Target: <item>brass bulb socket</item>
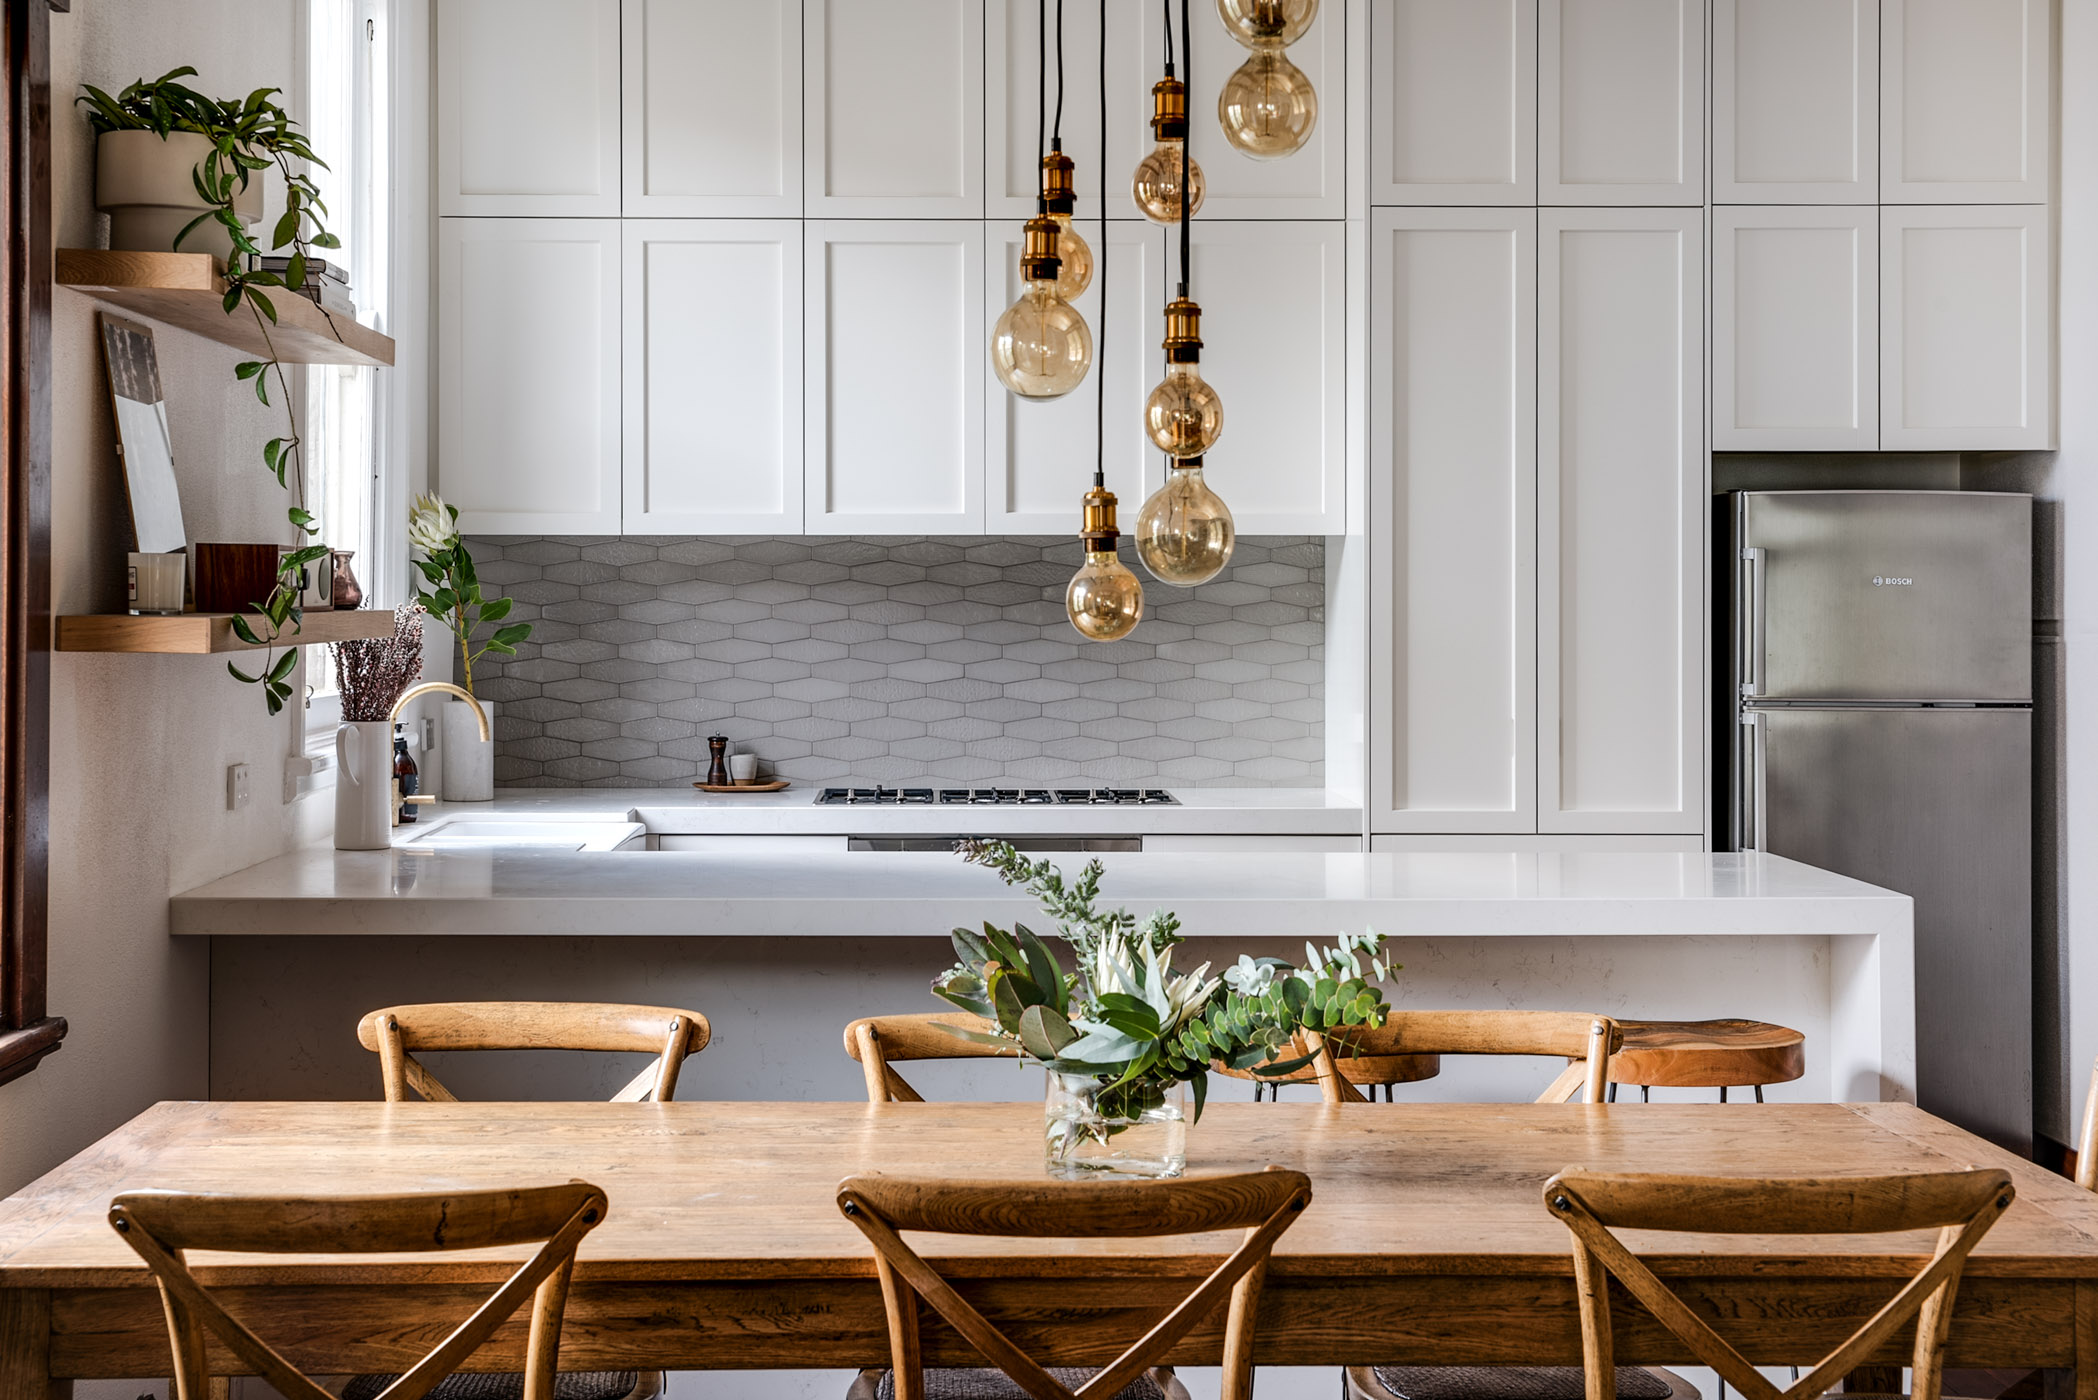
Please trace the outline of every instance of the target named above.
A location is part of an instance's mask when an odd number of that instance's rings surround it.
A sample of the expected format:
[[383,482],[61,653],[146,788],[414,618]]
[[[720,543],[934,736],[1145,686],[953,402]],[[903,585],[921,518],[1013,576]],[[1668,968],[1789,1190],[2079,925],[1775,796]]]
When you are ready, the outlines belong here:
[[1020,266],[1023,278],[1033,281],[1054,281],[1060,273],[1061,261],[1058,252],[1058,225],[1045,215],[1039,215],[1024,224],[1024,238]]
[[1204,457],[1200,453],[1191,457],[1179,458],[1168,458],[1167,465],[1169,470],[1177,471],[1202,469],[1204,465]]
[[1075,209],[1074,162],[1060,151],[1053,151],[1042,159],[1040,204],[1043,212],[1070,215]]
[[1178,78],[1167,76],[1153,86],[1154,112],[1151,124],[1155,137],[1160,140],[1186,140],[1189,131],[1185,85]]
[[1083,506],[1081,538],[1087,553],[1114,553],[1119,535],[1116,517],[1117,497],[1110,491],[1097,487],[1088,491],[1083,498]]
[[1162,345],[1169,363],[1199,363],[1201,350],[1200,323],[1201,310],[1198,304],[1185,297],[1180,297],[1169,303],[1165,309],[1166,332]]

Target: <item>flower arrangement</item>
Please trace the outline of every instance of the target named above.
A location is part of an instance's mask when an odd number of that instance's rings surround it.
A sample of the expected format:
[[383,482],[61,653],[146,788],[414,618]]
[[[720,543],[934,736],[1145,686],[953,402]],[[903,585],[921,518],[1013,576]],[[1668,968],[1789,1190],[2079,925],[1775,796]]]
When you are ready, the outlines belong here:
[[473,694],[473,661],[488,652],[515,656],[515,646],[528,638],[533,630],[529,622],[501,626],[476,650],[471,644],[473,636],[483,625],[501,623],[514,605],[507,596],[485,601],[474,565],[457,528],[458,511],[432,492],[417,498],[410,513],[408,532],[411,548],[422,553],[415,565],[434,591],[417,590],[417,602],[457,637],[461,664],[460,686]]
[[342,719],[346,722],[384,722],[401,694],[421,676],[422,664],[423,607],[411,604],[394,611],[395,630],[391,637],[352,640],[332,644],[341,694]]
[[1171,951],[1183,941],[1176,917],[1163,910],[1140,922],[1124,909],[1100,910],[1096,903],[1103,865],[1090,860],[1073,884],[1048,860],[1030,861],[1007,843],[963,841],[957,853],[1032,894],[1076,955],[1076,971],[1065,972],[1046,940],[1016,922],[1014,929],[953,930],[952,939],[959,962],[934,980],[934,994],[996,1026],[982,1031],[949,1026],[957,1036],[1018,1050],[1053,1073],[1090,1079],[1102,1119],[1132,1120],[1161,1103],[1168,1089],[1185,1082],[1199,1119],[1212,1063],[1276,1078],[1301,1070],[1309,1056],[1285,1056],[1300,1031],[1380,1025],[1390,1006],[1371,982],[1387,980],[1392,972],[1377,934],[1340,935],[1334,947],[1307,946],[1302,968],[1277,958],[1244,958],[1215,978],[1206,962],[1189,973],[1175,973]]

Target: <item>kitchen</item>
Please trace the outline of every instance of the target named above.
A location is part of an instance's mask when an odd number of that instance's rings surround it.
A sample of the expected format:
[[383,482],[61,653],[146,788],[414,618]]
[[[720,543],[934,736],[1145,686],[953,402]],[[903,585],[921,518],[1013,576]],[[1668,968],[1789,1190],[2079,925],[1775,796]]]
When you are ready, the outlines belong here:
[[[931,1010],[951,926],[1054,922],[951,844],[998,837],[1073,874],[1097,856],[1102,903],[1178,914],[1193,963],[1223,967],[1375,930],[1399,1009],[1580,1010],[1629,1022],[1746,1019],[1798,1033],[1796,1067],[1735,1098],[1912,1104],[2052,1168],[2077,1144],[2098,1000],[2071,884],[2083,873],[2075,604],[2085,592],[2077,467],[2097,431],[2073,386],[2093,361],[2083,260],[2098,114],[2077,74],[2097,43],[2082,0],[1326,0],[1273,64],[1229,32],[1230,7],[972,0],[710,4],[694,0],[214,0],[204,5],[73,3],[51,16],[51,540],[47,992],[23,1024],[66,1022],[0,1095],[4,1184],[28,1184],[157,1101],[370,1101],[376,1061],[350,1030],[373,1008],[438,1000],[644,1002],[703,1010],[715,1039],[684,1071],[685,1100],[852,1101],[863,1074],[837,1036],[855,1018]],[[280,538],[284,501],[252,468],[285,421],[234,374],[244,354],[90,259],[116,248],[81,86],[109,91],[187,62],[213,93],[276,85],[316,143],[367,369],[285,362],[323,542],[354,555],[362,609],[308,607],[298,630],[381,644],[385,610],[424,596],[419,675],[473,690],[408,699],[400,748],[428,802],[345,819],[357,747],[390,748],[392,695],[356,720],[328,648],[286,642],[282,713],[206,659],[106,641],[143,512],[105,383],[102,317],[150,327],[184,542]],[[1048,134],[1075,168],[1057,244],[1088,249],[1083,377],[1033,402],[995,360],[1006,308],[1028,302]],[[607,1098],[631,1065],[437,1057],[461,1098]],[[1228,559],[1190,587],[1161,578],[1196,535],[1146,508],[1194,463],[1233,521]],[[1454,1058],[1398,1095],[1427,1104],[1534,1098],[1536,1058]],[[1164,455],[1145,408],[1192,362],[1227,410],[1195,454]],[[1249,71],[1292,84],[1297,124],[1268,149],[1212,98]],[[1040,1099],[1038,1079],[969,1061],[910,1072],[931,1099]],[[1149,155],[1168,185],[1183,152],[1204,183],[1191,217],[1161,219],[1121,192]],[[1082,560],[1115,558],[1121,612],[1097,641],[1067,589]],[[1968,749],[1905,736],[1958,710],[1997,738]],[[450,626],[462,557],[478,590],[465,647]],[[1718,1087],[1659,1082],[1632,1097],[1703,1104]],[[420,536],[407,523],[425,491],[458,511]],[[1255,1084],[1216,1078],[1215,1100],[1259,1098]]]

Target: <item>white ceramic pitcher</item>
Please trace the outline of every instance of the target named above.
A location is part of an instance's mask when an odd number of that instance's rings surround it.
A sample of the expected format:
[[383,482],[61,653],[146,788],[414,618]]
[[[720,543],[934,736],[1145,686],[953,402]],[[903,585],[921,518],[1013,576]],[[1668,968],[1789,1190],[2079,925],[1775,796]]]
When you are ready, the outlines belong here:
[[337,730],[335,745],[338,770],[336,784],[335,847],[344,850],[375,850],[389,847],[392,826],[393,768],[392,722],[386,721],[344,722]]

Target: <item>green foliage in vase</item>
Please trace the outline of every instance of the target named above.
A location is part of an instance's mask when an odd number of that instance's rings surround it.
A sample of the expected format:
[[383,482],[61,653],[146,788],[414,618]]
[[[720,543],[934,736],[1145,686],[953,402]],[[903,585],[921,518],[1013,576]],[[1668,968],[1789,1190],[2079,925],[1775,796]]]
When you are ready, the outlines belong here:
[[414,562],[432,591],[417,590],[417,601],[455,635],[461,656],[461,687],[473,695],[473,662],[484,654],[515,655],[515,646],[529,637],[533,629],[529,622],[499,626],[477,650],[471,643],[482,625],[499,624],[509,615],[514,601],[507,597],[485,600],[472,559],[457,528],[458,511],[432,492],[418,498],[411,511],[408,531],[411,548],[423,555]]
[[1306,1029],[1345,1037],[1346,1027],[1380,1025],[1390,1006],[1372,982],[1387,980],[1394,968],[1383,959],[1377,934],[1341,935],[1331,948],[1306,947],[1305,965],[1244,957],[1220,977],[1211,978],[1207,962],[1186,975],[1173,972],[1172,949],[1182,942],[1177,918],[1162,910],[1141,923],[1126,911],[1096,908],[1102,863],[1090,860],[1071,885],[1050,861],[1030,861],[1007,843],[964,841],[957,852],[1035,895],[1075,954],[1076,970],[1066,971],[1048,942],[1025,927],[952,930],[957,963],[933,981],[935,995],[982,1018],[996,1030],[948,1027],[958,1037],[1019,1050],[1054,1073],[1091,1077],[1101,1084],[1100,1107],[1110,1116],[1130,1116],[1159,1102],[1167,1085],[1186,1081],[1199,1119],[1213,1063],[1269,1077],[1287,1076],[1310,1063],[1293,1042]]

